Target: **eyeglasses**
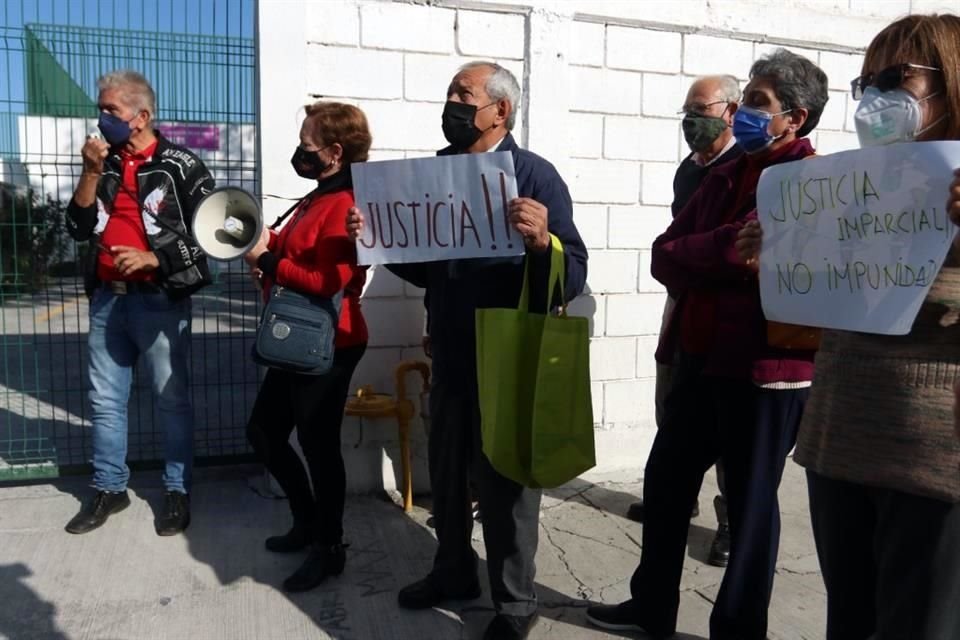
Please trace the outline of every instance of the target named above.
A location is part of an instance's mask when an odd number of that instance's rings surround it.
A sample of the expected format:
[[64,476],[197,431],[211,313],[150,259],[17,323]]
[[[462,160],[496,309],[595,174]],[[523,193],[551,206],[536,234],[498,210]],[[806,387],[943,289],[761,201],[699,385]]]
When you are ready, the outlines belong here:
[[901,86],[906,78],[918,75],[914,70],[931,71],[939,72],[941,69],[929,66],[910,63],[900,63],[886,68],[876,73],[868,73],[854,78],[851,82],[851,94],[854,100],[860,100],[866,88],[873,86],[882,92],[890,91]]
[[703,115],[712,106],[718,104],[727,104],[730,102],[726,100],[719,100],[707,103],[694,103],[686,104],[676,113],[681,114],[694,114]]

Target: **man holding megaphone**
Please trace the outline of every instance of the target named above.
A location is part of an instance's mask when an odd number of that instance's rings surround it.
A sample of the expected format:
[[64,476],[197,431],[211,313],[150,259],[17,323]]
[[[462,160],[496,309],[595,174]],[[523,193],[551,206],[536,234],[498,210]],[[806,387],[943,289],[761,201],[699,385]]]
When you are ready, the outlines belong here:
[[190,235],[190,223],[200,200],[214,188],[214,181],[204,164],[191,151],[170,142],[153,129],[157,98],[147,79],[135,71],[114,71],[98,79],[99,134],[93,132],[82,149],[83,171],[67,211],[67,230],[77,241],[90,241],[91,249],[85,274],[85,289],[89,299],[89,366],[95,495],[65,527],[69,533],[82,534],[103,525],[109,516],[128,507],[127,410],[133,367],[140,358],[146,364],[165,439],[165,504],[155,523],[158,535],[174,535],[189,526],[189,492],[193,446],[193,416],[188,389],[188,365],[191,331],[191,294],[211,281],[205,254]]

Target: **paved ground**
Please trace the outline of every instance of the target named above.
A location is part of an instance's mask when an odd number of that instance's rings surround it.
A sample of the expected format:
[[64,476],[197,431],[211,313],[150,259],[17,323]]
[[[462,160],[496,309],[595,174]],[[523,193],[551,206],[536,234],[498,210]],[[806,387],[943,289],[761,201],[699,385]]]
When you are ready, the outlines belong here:
[[[289,518],[285,501],[261,497],[251,487],[260,484],[255,467],[202,470],[194,491],[194,522],[183,537],[159,538],[153,533],[153,512],[162,498],[157,474],[143,472],[136,477],[132,508],[113,517],[106,527],[85,536],[70,536],[61,529],[88,491],[82,478],[32,486],[0,488],[0,637],[15,639],[247,639],[438,640],[479,638],[493,611],[488,597],[444,611],[406,612],[395,607],[396,589],[428,571],[434,546],[433,531],[424,525],[429,513],[422,505],[409,517],[385,497],[355,496],[348,500],[346,531],[351,544],[345,574],[310,593],[288,596],[276,588],[301,559],[264,552],[261,540],[286,528]],[[583,609],[591,602],[617,602],[628,594],[628,580],[640,554],[641,527],[621,516],[641,487],[622,473],[553,490],[544,497],[538,565],[538,586],[542,602],[542,618],[531,636],[534,640],[597,639],[631,636],[602,633],[586,626]],[[770,612],[770,639],[822,638],[826,602],[809,527],[804,477],[799,468],[790,462],[781,491],[784,530],[776,585]],[[723,571],[704,564],[715,522],[711,508],[692,523],[681,601],[679,639],[707,638],[707,617]],[[706,508],[716,491],[711,473],[700,497]],[[479,526],[474,535],[477,551],[484,557]]]

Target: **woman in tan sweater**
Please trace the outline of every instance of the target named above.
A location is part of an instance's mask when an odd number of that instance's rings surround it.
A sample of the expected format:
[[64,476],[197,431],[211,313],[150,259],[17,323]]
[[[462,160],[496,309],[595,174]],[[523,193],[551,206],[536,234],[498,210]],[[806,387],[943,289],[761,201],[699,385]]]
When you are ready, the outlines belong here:
[[[953,427],[953,389],[960,375],[960,240],[953,247],[922,306],[910,333],[904,336],[873,335],[844,331],[825,331],[815,365],[814,382],[799,431],[795,459],[807,468],[811,515],[819,559],[828,596],[827,640],[893,639],[943,640],[960,638],[960,444]],[[855,119],[862,147],[915,140],[960,140],[960,17],[949,15],[911,15],[894,22],[876,36],[867,51],[860,76],[852,82],[854,98],[860,101]],[[760,245],[759,227],[753,223],[742,230],[737,244],[742,259],[755,261]],[[947,203],[960,210],[960,202]]]

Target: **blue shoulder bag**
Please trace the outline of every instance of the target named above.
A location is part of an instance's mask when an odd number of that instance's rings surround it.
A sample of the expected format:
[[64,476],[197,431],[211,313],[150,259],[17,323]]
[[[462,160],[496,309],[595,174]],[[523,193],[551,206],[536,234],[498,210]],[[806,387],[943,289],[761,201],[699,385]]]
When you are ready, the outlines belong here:
[[[327,297],[301,293],[275,284],[260,320],[253,349],[253,360],[262,365],[308,375],[321,375],[329,372],[333,364],[335,348],[334,343],[339,320],[343,294],[342,290],[332,297]],[[270,228],[275,230],[288,215],[302,203],[308,200],[309,196],[289,209]],[[299,221],[299,217],[294,219],[293,226]]]

